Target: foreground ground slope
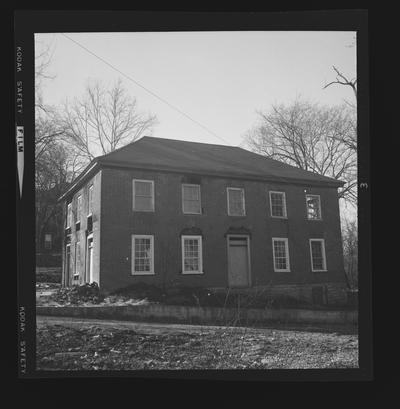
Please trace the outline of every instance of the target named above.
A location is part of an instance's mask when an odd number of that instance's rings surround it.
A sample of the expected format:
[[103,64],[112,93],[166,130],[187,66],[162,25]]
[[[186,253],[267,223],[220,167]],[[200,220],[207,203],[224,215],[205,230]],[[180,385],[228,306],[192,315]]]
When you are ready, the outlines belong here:
[[297,369],[320,368],[358,368],[358,336],[349,332],[331,333],[316,329],[301,330],[236,328],[230,327],[210,327],[158,324],[146,324],[88,320],[65,319],[38,317],[37,328],[37,370],[127,370],[150,369]]

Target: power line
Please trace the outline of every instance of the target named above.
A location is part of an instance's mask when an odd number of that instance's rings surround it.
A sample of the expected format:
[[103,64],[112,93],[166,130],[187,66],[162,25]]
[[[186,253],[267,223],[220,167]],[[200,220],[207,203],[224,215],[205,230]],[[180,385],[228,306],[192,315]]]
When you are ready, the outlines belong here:
[[59,33],[62,35],[101,61],[117,72],[143,89],[153,96],[155,97],[194,123],[201,127],[205,130],[210,134],[221,140],[231,146],[229,142],[223,138],[219,136],[207,127],[191,117],[180,109],[170,103],[165,99],[161,97],[137,81],[114,66],[110,63],[87,48],[81,44],[64,33]]

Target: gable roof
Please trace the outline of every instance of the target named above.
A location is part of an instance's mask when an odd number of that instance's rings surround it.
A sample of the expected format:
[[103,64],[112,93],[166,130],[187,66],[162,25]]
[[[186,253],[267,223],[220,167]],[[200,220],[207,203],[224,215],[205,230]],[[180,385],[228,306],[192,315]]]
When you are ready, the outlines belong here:
[[323,185],[334,187],[342,186],[344,182],[295,167],[237,147],[193,142],[145,136],[140,139],[110,153],[96,158],[92,162],[78,178],[69,191],[81,184],[88,172],[97,165],[143,169],[194,173],[206,175],[234,177],[247,179],[264,180],[289,183],[305,183]]

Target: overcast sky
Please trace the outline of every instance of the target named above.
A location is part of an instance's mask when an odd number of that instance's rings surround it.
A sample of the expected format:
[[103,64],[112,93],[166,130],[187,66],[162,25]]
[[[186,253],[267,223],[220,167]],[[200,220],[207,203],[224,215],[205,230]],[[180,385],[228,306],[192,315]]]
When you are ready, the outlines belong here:
[[139,110],[157,115],[159,123],[154,129],[153,136],[209,143],[239,145],[244,135],[257,121],[256,110],[268,110],[273,103],[289,103],[299,96],[312,101],[330,105],[341,104],[345,98],[353,103],[354,98],[350,87],[332,86],[324,90],[323,86],[335,78],[333,64],[350,78],[356,77],[356,59],[355,32],[238,31],[234,32],[179,32],[157,33],[65,33],[86,48],[208,128],[223,139],[219,139],[168,106],[61,34],[35,34],[37,49],[47,44],[52,44],[53,55],[48,73],[56,77],[45,81],[43,88],[44,103],[56,105],[83,94],[88,79],[99,79],[107,85],[121,77],[131,96],[136,96]]

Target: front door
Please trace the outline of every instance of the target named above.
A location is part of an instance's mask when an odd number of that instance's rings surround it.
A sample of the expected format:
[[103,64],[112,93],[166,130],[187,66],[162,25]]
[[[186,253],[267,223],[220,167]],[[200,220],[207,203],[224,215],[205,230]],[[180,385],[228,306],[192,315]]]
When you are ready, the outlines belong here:
[[88,240],[88,272],[89,282],[92,283],[93,281],[93,237],[89,237]]
[[71,285],[72,284],[71,275],[71,245],[69,244],[66,245],[65,260],[65,284],[67,287]]
[[228,238],[228,267],[229,287],[247,287],[250,285],[249,274],[250,273],[249,268],[250,265],[249,260],[249,236],[239,236],[229,235]]

